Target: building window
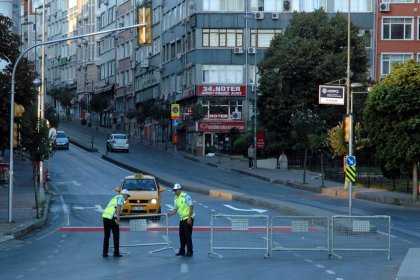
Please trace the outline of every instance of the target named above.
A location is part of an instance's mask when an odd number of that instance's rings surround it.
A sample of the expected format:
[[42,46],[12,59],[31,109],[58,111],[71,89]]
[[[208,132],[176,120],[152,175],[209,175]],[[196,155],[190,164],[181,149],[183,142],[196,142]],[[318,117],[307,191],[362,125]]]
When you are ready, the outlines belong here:
[[387,17],[383,18],[383,22],[382,27],[383,27],[382,34],[382,40],[413,40],[413,18],[391,18]]
[[[372,10],[372,2],[374,1],[368,0],[351,0],[351,12],[371,12]],[[333,0],[334,4],[334,11],[337,12],[348,12],[348,2],[350,1],[344,0]]]
[[411,54],[382,54],[381,69],[381,75],[387,75],[392,71],[394,62],[395,63],[403,63],[407,60],[413,59],[413,55]]
[[417,62],[419,62],[420,64],[420,53],[418,53],[417,56]]
[[202,34],[202,47],[241,47],[243,44],[243,29],[203,29]]
[[365,48],[371,48],[372,46],[372,30],[370,29],[360,29],[359,32],[359,36],[364,38],[365,42]]
[[243,72],[244,70],[242,65],[203,65],[202,69],[203,73],[203,83],[226,84],[243,84]]
[[308,12],[312,12],[323,7],[324,11],[327,11],[327,0],[306,0],[308,1],[303,1],[302,5],[300,9],[301,13],[303,11]]
[[245,1],[241,0],[203,0],[203,11],[244,11],[244,5]]
[[283,32],[282,31],[281,29],[274,30],[260,29],[251,29],[250,31],[251,35],[250,40],[250,46],[253,47],[257,47],[268,48],[270,45],[271,40],[275,37],[273,36],[279,35]]

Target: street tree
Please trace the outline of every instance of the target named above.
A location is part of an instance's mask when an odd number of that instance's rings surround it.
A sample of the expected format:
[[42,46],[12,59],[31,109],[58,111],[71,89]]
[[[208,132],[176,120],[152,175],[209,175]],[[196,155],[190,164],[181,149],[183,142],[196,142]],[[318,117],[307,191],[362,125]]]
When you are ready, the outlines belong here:
[[308,151],[311,148],[317,151],[321,146],[323,141],[318,135],[325,135],[325,121],[320,119],[320,117],[309,109],[305,110],[299,110],[293,113],[290,120],[292,128],[292,138],[295,143],[295,148],[304,150],[304,162],[303,183],[306,183],[307,155]]
[[411,60],[401,64],[394,64],[392,72],[369,93],[364,111],[364,119],[367,132],[370,139],[376,149],[376,155],[385,162],[385,168],[389,170],[397,168],[411,168],[413,177],[413,200],[417,199],[418,164],[420,161],[420,64]]
[[[346,75],[347,43],[347,20],[341,13],[331,17],[321,9],[310,13],[294,13],[288,26],[282,34],[274,37],[261,62],[258,66],[260,77],[259,90],[261,94],[258,98],[258,110],[260,114],[259,121],[270,131],[276,133],[276,137],[283,147],[290,147],[294,144],[291,140],[292,125],[290,121],[291,115],[298,110],[308,109],[325,121],[327,128],[335,126],[345,113],[345,106],[318,105],[318,87],[323,84],[344,79]],[[352,81],[365,81],[366,73],[368,59],[365,49],[364,38],[358,35],[358,28],[351,24],[351,70],[353,74]]]
[[50,158],[54,153],[51,143],[52,140],[49,136],[49,127],[45,119],[43,120],[38,118],[37,110],[33,105],[24,114],[21,120],[21,127],[20,132],[21,138],[20,142],[23,149],[33,164],[33,170],[34,186],[37,215],[38,215],[39,200],[44,198],[42,186],[38,186],[39,178],[39,163]]

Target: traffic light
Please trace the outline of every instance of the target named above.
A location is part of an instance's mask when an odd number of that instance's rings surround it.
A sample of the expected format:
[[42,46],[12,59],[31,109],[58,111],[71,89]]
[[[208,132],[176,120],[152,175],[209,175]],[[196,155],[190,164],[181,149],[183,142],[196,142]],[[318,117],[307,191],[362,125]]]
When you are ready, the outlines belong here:
[[138,14],[139,24],[146,24],[144,25],[139,27],[138,34],[138,39],[139,45],[145,45],[152,44],[152,11],[151,6],[142,6],[144,7],[139,7]]
[[16,123],[14,123],[13,128],[13,148],[14,148],[18,147],[19,141],[19,135],[18,124]]
[[345,116],[344,127],[344,139],[346,143],[347,141],[347,144],[350,140],[350,118],[349,116]]
[[16,148],[19,144],[19,120],[23,115],[25,111],[24,107],[22,105],[15,103],[14,104],[14,113],[15,121],[13,129],[14,129],[13,136],[13,147]]

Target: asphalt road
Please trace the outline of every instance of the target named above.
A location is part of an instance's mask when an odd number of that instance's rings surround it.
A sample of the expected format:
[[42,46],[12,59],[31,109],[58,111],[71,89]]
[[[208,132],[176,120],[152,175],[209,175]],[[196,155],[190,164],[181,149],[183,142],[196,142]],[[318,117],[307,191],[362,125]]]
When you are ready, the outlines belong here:
[[[173,250],[166,250],[152,254],[148,252],[163,246],[122,247],[125,257],[118,259],[101,257],[102,237],[100,211],[114,194],[114,188],[129,172],[102,160],[97,156],[71,146],[70,151],[58,151],[50,163],[51,176],[54,180],[51,190],[55,193],[51,206],[48,224],[46,228],[24,239],[0,243],[0,279],[39,279],[41,276],[46,279],[117,279],[140,278],[171,279],[213,279],[220,277],[227,279],[394,279],[407,248],[414,246],[419,240],[416,230],[418,223],[412,209],[406,209],[366,202],[359,202],[354,206],[356,213],[370,214],[380,212],[393,214],[392,260],[387,260],[385,252],[343,252],[342,259],[333,258],[328,259],[326,252],[298,252],[290,251],[274,252],[271,258],[264,260],[264,250],[218,250],[225,258],[207,256],[210,249],[210,234],[209,227],[212,214],[242,215],[257,214],[267,215],[271,217],[285,215],[280,212],[268,209],[252,210],[252,206],[233,201],[223,201],[199,194],[192,193],[197,215],[193,237],[195,249],[195,257],[188,259],[174,256]],[[326,198],[310,193],[281,186],[281,190],[271,184],[255,179],[228,173],[206,166],[194,166],[193,162],[180,158],[174,158],[176,164],[170,162],[158,153],[155,157],[144,152],[139,156],[133,149],[128,156],[138,159],[138,165],[150,169],[159,167],[163,160],[174,168],[164,167],[166,173],[182,182],[191,180],[201,175],[200,182],[204,184],[212,184],[216,181],[217,187],[226,187],[258,195],[262,190],[272,198],[300,203],[339,212],[345,212],[345,200]],[[121,235],[121,244],[134,244],[151,237],[125,231]],[[176,217],[171,217],[168,222],[171,229],[168,234],[172,246],[177,250],[178,242]],[[163,194],[162,212],[170,209],[173,203],[173,193],[167,189]],[[122,223],[122,227],[128,227],[127,223]],[[128,154],[116,154],[123,156]]]

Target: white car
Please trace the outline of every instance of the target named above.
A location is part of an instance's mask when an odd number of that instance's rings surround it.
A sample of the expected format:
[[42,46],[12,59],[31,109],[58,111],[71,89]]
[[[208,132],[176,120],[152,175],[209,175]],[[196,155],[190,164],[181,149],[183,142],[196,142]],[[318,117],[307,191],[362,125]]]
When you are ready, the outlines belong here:
[[129,151],[129,146],[128,139],[126,134],[111,134],[107,141],[106,147],[108,152],[109,151],[120,150],[124,151],[128,153]]
[[69,139],[67,135],[66,135],[64,131],[57,131],[57,133],[55,139],[55,144],[57,149],[69,149]]

